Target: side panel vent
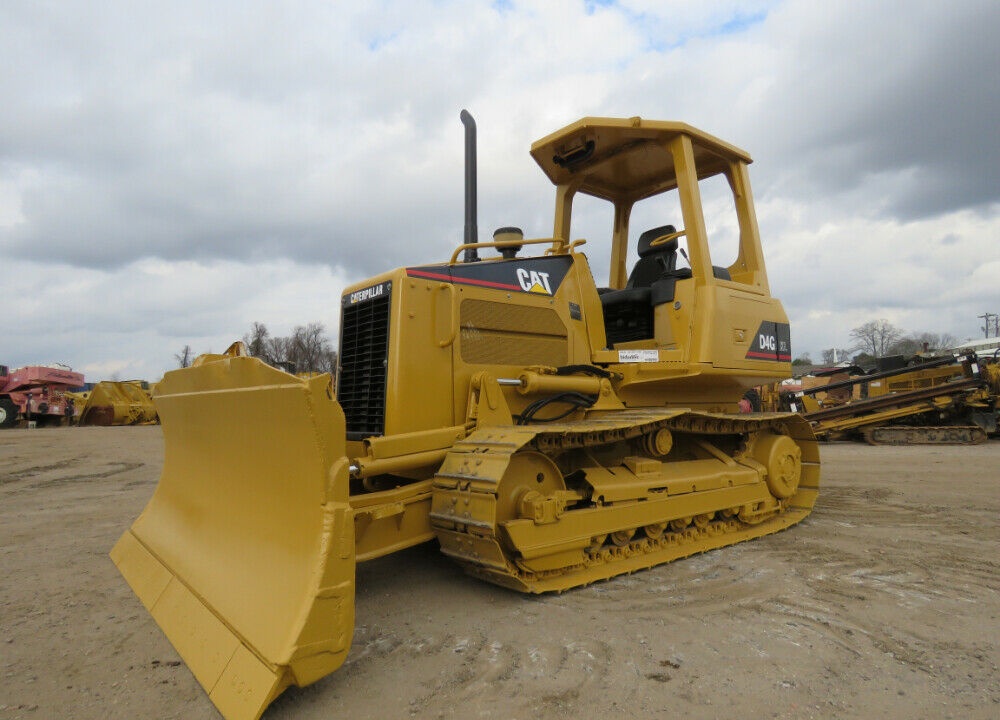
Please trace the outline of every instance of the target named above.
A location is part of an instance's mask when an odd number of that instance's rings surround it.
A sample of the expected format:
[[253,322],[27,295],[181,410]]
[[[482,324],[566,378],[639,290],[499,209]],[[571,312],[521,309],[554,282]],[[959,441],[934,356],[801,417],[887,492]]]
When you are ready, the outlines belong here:
[[337,399],[345,414],[347,439],[355,440],[384,435],[390,316],[391,284],[387,282],[343,297]]
[[568,331],[554,309],[515,305],[472,299],[462,301],[460,339],[462,361],[469,364],[508,365],[539,365],[562,366],[568,362]]

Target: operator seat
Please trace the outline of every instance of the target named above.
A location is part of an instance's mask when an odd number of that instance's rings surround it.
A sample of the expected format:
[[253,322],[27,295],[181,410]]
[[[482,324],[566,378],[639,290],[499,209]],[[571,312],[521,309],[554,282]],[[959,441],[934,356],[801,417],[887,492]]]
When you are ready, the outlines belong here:
[[670,297],[666,299],[657,282],[666,277],[691,277],[690,269],[684,268],[680,270],[676,269],[678,242],[676,237],[656,246],[650,245],[654,239],[677,232],[673,225],[664,225],[641,233],[638,243],[639,259],[630,274],[624,289],[605,292],[600,296],[604,312],[606,334],[609,347],[617,343],[654,337],[653,320],[653,307],[673,299],[673,282],[670,283]]
[[676,237],[657,246],[651,247],[652,241],[659,237],[675,233],[677,229],[672,225],[666,225],[643,232],[640,236],[637,247],[639,258],[626,283],[626,289],[639,288],[648,288],[665,273],[673,271],[676,266],[678,242]]

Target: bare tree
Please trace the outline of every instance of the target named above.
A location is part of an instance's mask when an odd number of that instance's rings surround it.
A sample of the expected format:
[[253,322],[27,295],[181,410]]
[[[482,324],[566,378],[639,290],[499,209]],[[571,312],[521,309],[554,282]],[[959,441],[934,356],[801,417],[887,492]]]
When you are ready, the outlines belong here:
[[323,372],[329,372],[332,377],[336,380],[337,376],[338,360],[338,352],[330,347],[324,354],[322,359],[321,370]]
[[322,324],[318,323],[311,323],[305,326],[297,326],[289,339],[288,358],[296,367],[299,372],[334,372],[336,365],[336,354]]
[[294,361],[291,357],[291,338],[287,337],[269,337],[265,344],[263,359],[270,364],[294,372],[296,371]]
[[914,355],[924,352],[943,352],[957,345],[957,338],[947,333],[940,334],[927,332],[909,334],[897,340],[889,349],[887,354],[902,355]]
[[949,333],[943,333],[939,336],[940,338],[938,348],[943,350],[946,349],[950,349],[956,347],[959,343],[959,338]]
[[870,321],[853,329],[850,334],[851,338],[856,342],[855,349],[876,358],[885,356],[888,352],[890,347],[902,336],[902,332],[888,321],[884,319]]
[[270,354],[270,346],[271,336],[265,324],[258,322],[254,322],[250,332],[242,338],[250,356],[258,358],[272,365],[274,361]]
[[190,367],[193,359],[192,357],[193,353],[190,345],[185,345],[180,353],[175,354],[174,356],[180,368],[185,368]]
[[293,372],[325,372],[336,373],[337,355],[322,323],[313,323],[303,326],[297,326],[290,337],[271,336],[264,323],[255,322],[250,331],[243,339],[251,356],[256,357],[274,366]]

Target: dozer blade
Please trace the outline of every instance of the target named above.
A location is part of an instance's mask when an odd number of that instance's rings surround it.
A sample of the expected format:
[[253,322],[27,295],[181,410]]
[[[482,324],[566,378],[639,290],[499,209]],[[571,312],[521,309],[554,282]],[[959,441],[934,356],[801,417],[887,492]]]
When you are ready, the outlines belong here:
[[306,685],[339,668],[348,653],[354,624],[354,529],[348,501],[349,485],[343,412],[333,398],[328,374],[304,381],[248,357],[213,356],[198,366],[168,373],[158,388],[156,402],[164,432],[165,460],[160,482],[146,508],[113,548],[110,557],[227,720],[256,720],[275,697],[291,684]]

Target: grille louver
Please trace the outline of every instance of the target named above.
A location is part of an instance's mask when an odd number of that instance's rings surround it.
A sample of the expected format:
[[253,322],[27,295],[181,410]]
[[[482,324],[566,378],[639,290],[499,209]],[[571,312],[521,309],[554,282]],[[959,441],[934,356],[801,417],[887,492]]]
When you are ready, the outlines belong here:
[[568,336],[566,328],[553,309],[523,306],[467,298],[461,305],[461,355],[464,362],[472,364],[543,365],[559,367],[568,363]]
[[351,296],[345,296],[342,311],[340,353],[337,398],[345,414],[348,440],[360,440],[367,437],[384,435],[385,426],[385,411],[390,309],[391,284],[386,283],[369,290],[378,290],[376,297],[350,303]]

